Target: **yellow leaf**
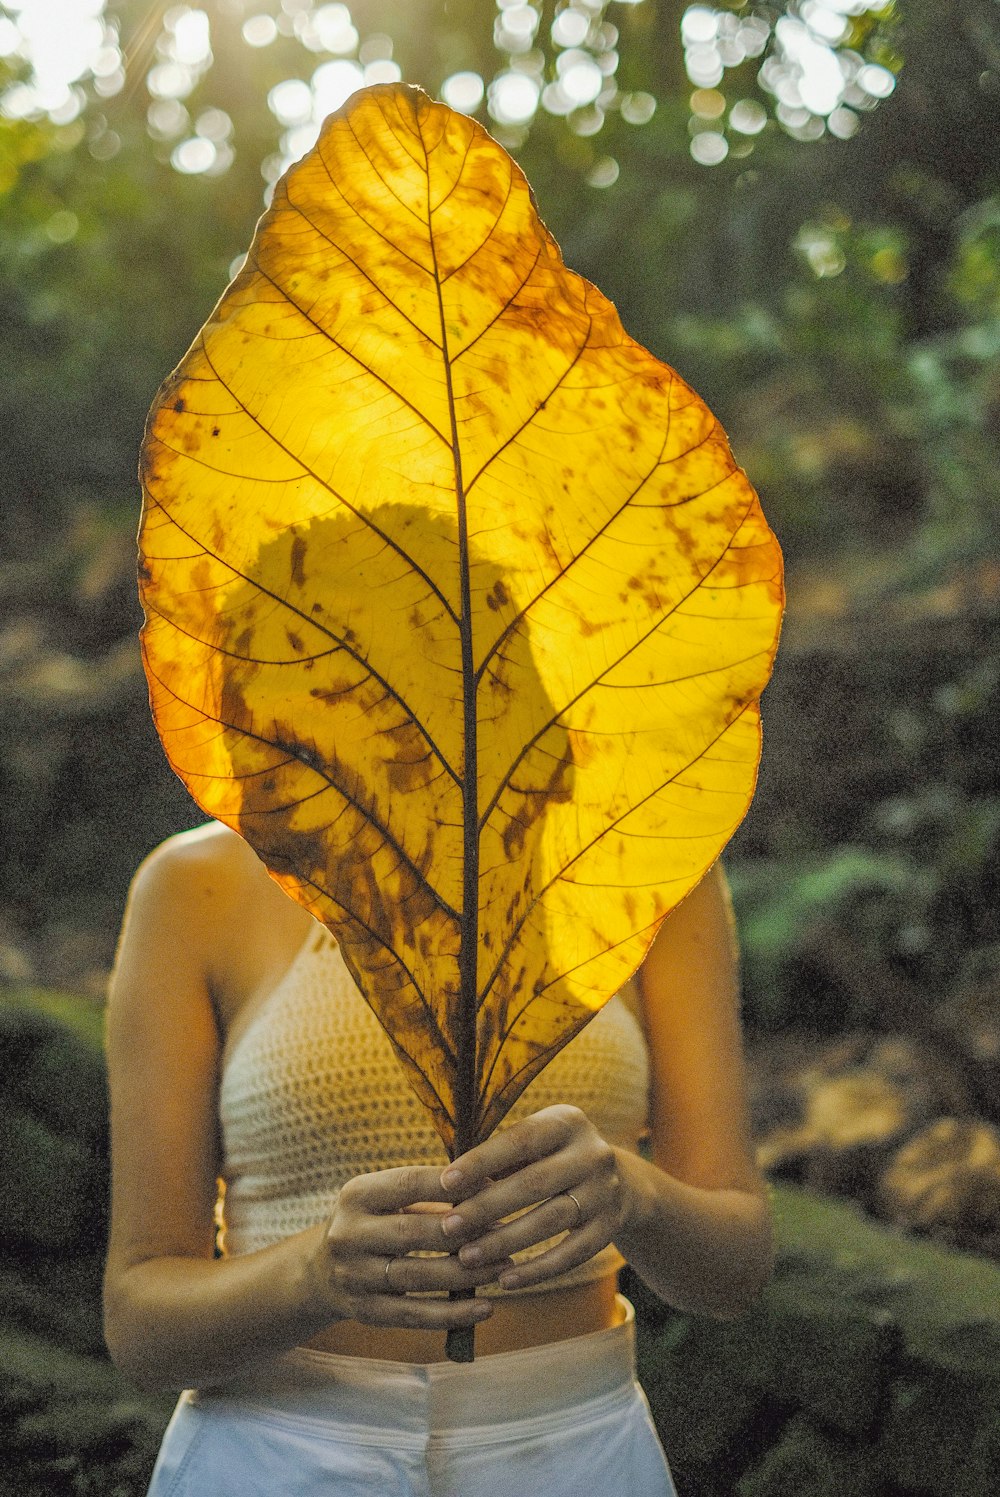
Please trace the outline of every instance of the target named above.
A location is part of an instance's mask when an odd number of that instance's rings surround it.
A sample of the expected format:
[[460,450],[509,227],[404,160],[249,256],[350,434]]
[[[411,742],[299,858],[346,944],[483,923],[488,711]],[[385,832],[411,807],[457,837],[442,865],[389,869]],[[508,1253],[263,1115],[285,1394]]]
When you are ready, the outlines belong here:
[[281,885],[335,932],[350,970],[383,1023],[449,1149],[458,1153],[495,1126],[531,1079],[638,966],[661,920],[704,874],[746,812],[760,754],[757,700],[770,671],[782,607],[780,551],[714,417],[680,378],[631,339],[602,293],[565,267],[518,167],[479,125],[403,85],[358,92],[325,126],[318,145],[280,181],[242,269],[152,408],[143,455],[142,593],[147,619],[142,637],[154,715],[171,763],[205,811],[242,833]]

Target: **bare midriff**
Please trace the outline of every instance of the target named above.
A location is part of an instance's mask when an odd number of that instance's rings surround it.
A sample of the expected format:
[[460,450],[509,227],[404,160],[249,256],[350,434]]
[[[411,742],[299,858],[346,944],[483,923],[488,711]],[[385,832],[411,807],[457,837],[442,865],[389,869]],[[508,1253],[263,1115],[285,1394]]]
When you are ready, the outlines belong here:
[[[617,1276],[612,1273],[594,1281],[562,1289],[493,1298],[493,1315],[475,1328],[476,1357],[514,1351],[594,1332],[622,1323],[623,1313],[617,1294]],[[304,1344],[314,1349],[336,1354],[412,1363],[430,1363],[445,1360],[445,1332],[365,1326],[355,1321],[343,1321],[332,1325]]]

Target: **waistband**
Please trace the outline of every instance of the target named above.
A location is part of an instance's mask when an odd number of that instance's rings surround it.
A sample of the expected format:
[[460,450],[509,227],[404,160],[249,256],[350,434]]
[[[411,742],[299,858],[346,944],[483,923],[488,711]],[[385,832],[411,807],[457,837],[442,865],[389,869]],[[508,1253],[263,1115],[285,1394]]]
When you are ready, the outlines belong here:
[[635,1386],[634,1311],[630,1301],[617,1296],[626,1318],[618,1326],[522,1350],[479,1357],[472,1363],[404,1363],[333,1354],[301,1347],[236,1380],[186,1395],[197,1408],[239,1410],[301,1424],[359,1428],[372,1434],[383,1429],[396,1439],[402,1431],[424,1439],[429,1429],[436,1433],[474,1428],[480,1433],[501,1425],[548,1420],[562,1413],[579,1413],[581,1405],[613,1402],[616,1396],[631,1397]]

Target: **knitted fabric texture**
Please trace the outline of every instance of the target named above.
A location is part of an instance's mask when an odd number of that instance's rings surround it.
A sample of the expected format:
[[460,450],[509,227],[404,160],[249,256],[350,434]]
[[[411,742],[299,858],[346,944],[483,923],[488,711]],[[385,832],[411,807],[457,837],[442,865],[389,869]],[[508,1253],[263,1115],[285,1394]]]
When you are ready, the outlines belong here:
[[[426,1110],[408,1084],[385,1033],[351,977],[333,938],[321,927],[311,933],[279,983],[232,1034],[224,1052],[220,1096],[224,1197],[220,1207],[226,1253],[255,1251],[328,1218],[342,1186],[356,1175],[409,1164],[445,1165],[447,1156]],[[649,1072],[648,1056],[640,1025],[619,997],[614,997],[529,1085],[508,1116],[510,1123],[557,1101],[580,1106],[608,1142],[635,1150],[647,1128]],[[545,1283],[549,1289],[591,1281],[622,1265],[620,1254],[611,1246],[581,1266]],[[544,1250],[546,1242],[516,1256],[522,1260]]]

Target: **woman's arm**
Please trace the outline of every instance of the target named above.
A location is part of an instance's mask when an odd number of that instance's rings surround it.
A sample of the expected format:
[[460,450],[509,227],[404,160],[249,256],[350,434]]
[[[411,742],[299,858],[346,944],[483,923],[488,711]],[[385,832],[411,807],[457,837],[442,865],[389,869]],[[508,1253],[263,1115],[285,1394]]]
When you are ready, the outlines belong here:
[[452,1258],[408,1260],[393,1267],[400,1282],[386,1282],[385,1264],[403,1253],[443,1247],[437,1217],[406,1211],[411,1203],[445,1201],[438,1168],[383,1171],[357,1178],[342,1192],[331,1220],[253,1254],[213,1259],[213,1218],[219,1162],[217,1108],[219,1038],[210,991],[225,978],[227,944],[245,940],[258,909],[232,858],[219,857],[219,828],[164,843],[139,870],[130,895],[109,999],[108,1036],[112,1148],[112,1225],[105,1281],[105,1335],[114,1360],[142,1386],[169,1390],[218,1382],[256,1360],[288,1349],[339,1319],[431,1329],[474,1323],[490,1315],[490,1303],[402,1298],[400,1290],[467,1288],[488,1283],[499,1269],[471,1271]]
[[616,1244],[643,1279],[664,1299],[680,1308],[724,1316],[739,1314],[762,1290],[773,1270],[772,1221],[766,1183],[756,1164],[750,1135],[740,1017],[738,950],[727,885],[719,864],[665,922],[639,974],[652,1066],[651,1163],[617,1151],[622,1185],[622,1216]]
[[[554,1248],[500,1276],[501,1287],[534,1286],[581,1263],[612,1240],[640,1275],[663,1299],[683,1309],[725,1317],[737,1314],[759,1293],[773,1270],[771,1218],[765,1182],[755,1163],[749,1133],[739,1012],[737,951],[725,879],[718,866],[663,923],[639,976],[652,1069],[652,1161],[608,1145],[577,1107],[551,1107],[499,1132],[443,1173],[443,1184],[467,1198],[442,1224],[449,1243],[464,1243],[459,1257],[471,1266],[519,1250],[568,1228],[570,1234]],[[532,1202],[541,1203],[512,1222],[490,1228],[490,1224]]]

